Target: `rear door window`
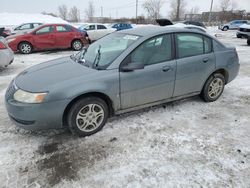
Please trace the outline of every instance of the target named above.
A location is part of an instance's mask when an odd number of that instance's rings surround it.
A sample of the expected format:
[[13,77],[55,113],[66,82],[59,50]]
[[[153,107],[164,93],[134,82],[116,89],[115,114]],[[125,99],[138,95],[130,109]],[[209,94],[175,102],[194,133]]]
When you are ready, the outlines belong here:
[[57,33],[58,32],[70,32],[71,30],[71,28],[66,26],[60,25],[58,26],[56,26]]
[[178,57],[181,58],[193,56],[199,55],[203,54],[203,39],[201,35],[197,34],[181,33],[182,34],[177,34],[177,41],[178,53]]
[[189,33],[180,33],[176,35],[177,47],[178,57],[181,58],[189,57],[194,56],[210,53],[212,52],[212,40],[209,38],[205,36],[199,35],[201,34]]

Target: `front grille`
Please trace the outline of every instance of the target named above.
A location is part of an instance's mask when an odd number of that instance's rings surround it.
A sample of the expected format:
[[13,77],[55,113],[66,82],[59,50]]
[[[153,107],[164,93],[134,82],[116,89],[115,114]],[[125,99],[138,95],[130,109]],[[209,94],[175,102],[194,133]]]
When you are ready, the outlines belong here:
[[16,88],[14,84],[14,81],[12,81],[9,86],[6,92],[6,96],[5,94],[6,99],[14,98],[13,97],[13,96],[17,89]]
[[250,29],[242,28],[238,29],[243,32],[250,32]]

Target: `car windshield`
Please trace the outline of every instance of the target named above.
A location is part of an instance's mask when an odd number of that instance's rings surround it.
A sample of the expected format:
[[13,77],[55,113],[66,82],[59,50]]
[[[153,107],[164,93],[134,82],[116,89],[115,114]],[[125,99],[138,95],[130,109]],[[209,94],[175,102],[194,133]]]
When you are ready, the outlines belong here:
[[75,55],[74,59],[78,62],[90,67],[97,69],[105,69],[125,50],[132,44],[139,39],[139,36],[120,33],[113,33],[109,35],[98,40],[92,44],[86,49]]

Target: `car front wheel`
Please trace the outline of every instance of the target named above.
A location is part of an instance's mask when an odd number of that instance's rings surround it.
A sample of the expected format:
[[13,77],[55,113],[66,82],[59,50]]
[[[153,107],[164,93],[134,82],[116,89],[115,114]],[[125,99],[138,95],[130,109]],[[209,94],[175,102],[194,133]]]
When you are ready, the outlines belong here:
[[86,98],[80,99],[79,101],[75,102],[69,111],[67,118],[67,120],[69,127],[73,133],[75,133],[80,136],[89,136],[101,130],[105,124],[107,120],[109,112],[107,104],[102,99],[95,97],[88,97]]
[[19,44],[18,47],[19,51],[23,54],[30,54],[32,51],[32,45],[30,43],[26,42],[23,42]]
[[210,76],[206,82],[202,91],[201,96],[206,102],[211,102],[215,101],[220,97],[223,92],[225,84],[225,78],[222,74],[218,73],[216,73],[211,76]]

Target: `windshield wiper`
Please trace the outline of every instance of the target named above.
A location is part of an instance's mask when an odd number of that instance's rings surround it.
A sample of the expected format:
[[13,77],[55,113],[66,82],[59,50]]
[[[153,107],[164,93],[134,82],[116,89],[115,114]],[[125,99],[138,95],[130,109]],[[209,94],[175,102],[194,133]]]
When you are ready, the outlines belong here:
[[100,52],[101,48],[101,46],[100,44],[95,58],[93,63],[93,67],[96,67],[94,68],[98,67],[98,65],[100,61],[101,55],[101,50]]

